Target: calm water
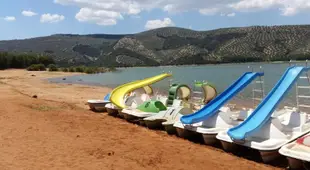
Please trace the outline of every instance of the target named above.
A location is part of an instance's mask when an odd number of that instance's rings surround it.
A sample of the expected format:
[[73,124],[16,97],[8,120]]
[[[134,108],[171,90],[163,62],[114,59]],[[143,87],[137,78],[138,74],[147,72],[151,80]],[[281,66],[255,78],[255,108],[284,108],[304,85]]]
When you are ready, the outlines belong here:
[[[283,64],[276,64],[257,63],[253,64],[231,64],[215,65],[193,66],[152,67],[148,68],[121,68],[118,72],[97,74],[93,75],[84,75],[67,77],[65,81],[60,78],[49,79],[51,82],[58,83],[71,83],[104,86],[114,87],[121,84],[135,80],[157,75],[163,72],[167,72],[171,71],[173,75],[172,83],[183,83],[192,86],[195,79],[200,81],[204,80],[214,84],[218,91],[218,92],[222,92],[245,72],[254,70],[255,71],[262,71],[265,73],[264,80],[264,84],[265,94],[267,94],[277,82],[288,67],[289,63]],[[163,90],[167,90],[169,83],[169,78],[168,78],[153,85],[153,87]],[[249,86],[239,94],[237,98],[247,98],[252,97],[252,86]],[[287,103],[295,103],[295,88],[292,88],[284,102]],[[304,92],[309,93],[309,90],[304,90]]]

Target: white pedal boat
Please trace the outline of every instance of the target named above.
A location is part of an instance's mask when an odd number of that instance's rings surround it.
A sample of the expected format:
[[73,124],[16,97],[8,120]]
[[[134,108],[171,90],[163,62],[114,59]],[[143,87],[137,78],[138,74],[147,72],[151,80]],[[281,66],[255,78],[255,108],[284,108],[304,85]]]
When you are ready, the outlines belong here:
[[[146,101],[150,100],[150,96],[148,94],[144,94],[140,95],[134,92],[129,95],[131,96],[125,96],[124,101],[124,102],[126,106],[131,108],[135,108],[139,105]],[[125,118],[124,117],[121,111],[123,110],[112,103],[110,103],[106,105],[106,109],[109,115],[113,116],[117,116],[123,118]]]
[[252,111],[252,109],[246,109],[235,111],[231,111],[232,107],[224,105],[231,100],[240,92],[244,89],[252,82],[257,78],[259,78],[264,75],[262,72],[246,72],[241,76],[227,88],[221,94],[217,96],[202,108],[192,114],[181,117],[180,121],[176,122],[174,125],[177,129],[178,136],[183,138],[192,139],[199,138],[199,140],[203,140],[205,144],[213,144],[217,141],[215,137],[220,131],[228,129],[237,125],[245,119]]
[[[224,149],[227,150],[233,150],[235,144],[252,148],[259,151],[262,159],[266,163],[274,160],[280,156],[278,150],[284,145],[306,134],[310,131],[310,118],[308,114],[294,107],[285,107],[282,109],[276,110],[282,100],[299,78],[305,79],[299,75],[306,72],[310,69],[309,67],[293,66],[288,68],[277,83],[269,93],[255,109],[248,118],[238,125],[226,131],[222,131],[215,137],[220,140]],[[296,96],[304,98],[308,96],[299,96],[297,92]],[[299,104],[297,101],[298,106],[304,106]],[[297,89],[300,86],[296,85]],[[310,85],[302,87],[307,87]]]
[[288,143],[309,132],[310,132],[310,118],[308,114],[304,112],[298,112],[296,108],[284,107],[285,108],[274,112],[270,120],[265,123],[262,128],[249,136],[243,141],[233,141],[227,133],[227,130],[219,132],[216,138],[220,140],[225,151],[234,151],[238,145],[246,146],[259,151],[261,156],[262,160],[267,163],[274,160],[280,156],[278,150],[284,145]]
[[[137,104],[139,105],[131,106],[130,107],[120,110],[119,109],[119,114],[123,117],[128,121],[134,121],[134,122],[142,120],[144,118],[152,116],[155,114],[159,114],[157,113],[149,112],[140,111],[140,110],[136,108],[144,102]],[[167,96],[165,96],[159,95],[154,97],[151,99],[143,101],[146,102],[160,102],[159,104],[163,105],[163,104],[167,102],[168,99]],[[164,110],[158,113],[165,112],[167,110]],[[169,109],[169,107],[166,108]]]
[[103,100],[88,100],[87,102],[91,110],[95,112],[106,112],[106,105],[112,102],[109,100],[110,94],[110,93],[106,95]]
[[[175,123],[179,121],[182,116],[190,114],[194,111],[203,107],[205,105],[199,105],[201,106],[196,106],[196,108],[190,107],[179,106],[179,107],[169,109],[172,111],[168,111],[169,116],[166,116],[165,121],[164,121],[161,123],[165,130],[168,134],[173,135],[177,134],[177,130],[176,126],[174,126]],[[146,119],[148,119],[147,117]]]
[[292,169],[300,169],[304,168],[308,170],[310,169],[310,135],[305,135],[307,136],[304,136],[291,143],[285,145],[281,147],[281,148],[279,151],[280,154],[287,157],[289,163],[289,167]]
[[253,110],[254,109],[248,109],[244,108],[241,110],[237,111],[233,111],[232,112],[231,107],[227,106],[222,106],[217,113],[208,119],[204,121],[192,124],[184,124],[180,121],[175,122],[173,126],[177,128],[177,135],[183,138],[190,138],[195,135],[201,135],[204,143],[208,145],[212,145],[216,143],[217,141],[216,136],[219,132],[223,131],[227,131],[230,128],[235,126],[239,124],[243,121],[250,115]]
[[[174,100],[176,101],[171,108],[169,108],[166,112],[162,112],[152,116],[143,119],[148,128],[159,128],[163,126],[167,133],[170,134],[175,134],[176,132],[176,128],[172,125],[177,121],[179,121],[181,116],[189,114],[198,109],[200,109],[207,103],[213,99],[217,96],[217,92],[214,86],[213,86],[208,83],[204,82],[200,84],[199,83],[198,87],[201,88],[202,92],[196,91],[192,92],[195,94],[202,94],[203,96],[202,98],[198,98],[199,102],[198,103],[194,101],[186,101],[187,97],[188,99],[190,94],[190,89],[188,88],[180,88],[180,92],[178,96],[182,100]],[[197,99],[197,97],[193,96],[190,98],[198,100]]]

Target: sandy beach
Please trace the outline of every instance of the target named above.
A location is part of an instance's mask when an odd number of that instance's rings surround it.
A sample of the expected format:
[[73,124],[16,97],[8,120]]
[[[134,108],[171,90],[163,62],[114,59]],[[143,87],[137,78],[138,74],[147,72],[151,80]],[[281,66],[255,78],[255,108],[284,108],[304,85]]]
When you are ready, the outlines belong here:
[[[0,127],[1,144],[0,163],[1,169],[27,169],[31,170],[42,169],[85,169],[89,170],[114,169],[118,170],[123,169],[184,169],[188,170],[207,169],[235,169],[244,170],[248,169],[257,170],[281,169],[232,155],[214,147],[198,144],[172,136],[160,131],[154,131],[132,124],[120,119],[111,117],[104,113],[100,114],[89,111],[86,101],[90,99],[102,99],[110,90],[109,88],[80,85],[60,84],[49,84],[44,78],[68,76],[78,73],[44,72],[30,72],[23,70],[6,70],[0,72]],[[37,98],[32,97],[37,94]]]

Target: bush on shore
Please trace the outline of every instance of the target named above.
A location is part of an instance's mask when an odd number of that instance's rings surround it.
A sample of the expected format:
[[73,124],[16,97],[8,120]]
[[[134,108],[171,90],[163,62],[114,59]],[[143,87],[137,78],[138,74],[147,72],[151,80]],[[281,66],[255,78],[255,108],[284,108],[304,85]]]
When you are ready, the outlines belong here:
[[51,71],[58,71],[58,69],[56,65],[55,64],[52,64],[48,65],[48,70]]
[[63,72],[68,72],[70,70],[67,68],[61,68],[60,70]]
[[30,65],[27,69],[29,71],[46,71],[46,68],[44,64],[32,64],[34,65]]
[[74,67],[72,66],[68,68],[57,68],[58,71],[67,72],[76,72],[90,74],[103,73],[107,72],[111,72],[116,71],[116,68],[112,68],[96,67],[92,67],[82,66],[78,66]]
[[75,68],[73,67],[71,67],[67,70],[70,72],[75,72]]

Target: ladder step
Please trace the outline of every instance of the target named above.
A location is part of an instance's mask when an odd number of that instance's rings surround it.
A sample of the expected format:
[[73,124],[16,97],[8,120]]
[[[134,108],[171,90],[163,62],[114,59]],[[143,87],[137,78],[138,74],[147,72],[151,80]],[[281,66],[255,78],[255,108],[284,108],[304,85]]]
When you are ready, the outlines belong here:
[[300,89],[310,89],[310,86],[296,86]]
[[255,81],[255,83],[264,83],[264,81]]
[[300,79],[308,79],[308,77],[302,76],[301,75]]
[[201,100],[203,98],[199,97],[191,97],[194,99]]
[[310,98],[310,96],[306,96],[300,95],[297,97],[302,98]]
[[252,90],[255,92],[263,92],[263,90],[255,89]]
[[310,108],[310,105],[298,105],[299,107]]
[[253,98],[251,99],[261,101],[263,99],[259,98]]

